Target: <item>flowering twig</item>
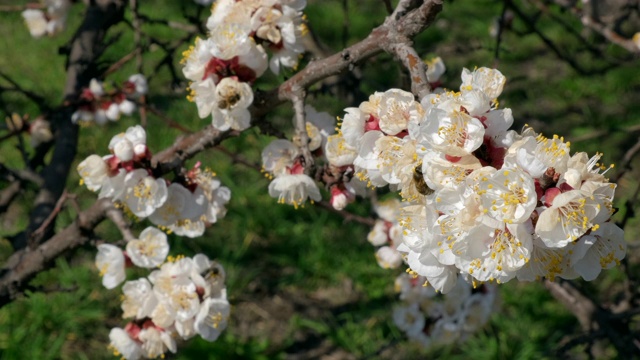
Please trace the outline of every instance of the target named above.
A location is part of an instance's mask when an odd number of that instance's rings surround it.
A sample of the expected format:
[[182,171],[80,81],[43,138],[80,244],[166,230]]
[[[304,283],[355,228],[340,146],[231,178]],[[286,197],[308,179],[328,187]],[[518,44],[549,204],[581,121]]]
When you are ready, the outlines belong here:
[[[318,206],[338,215],[342,216],[346,222],[357,222],[369,226],[375,225],[375,219],[370,217],[363,217],[349,212],[344,210],[338,210],[333,207],[329,202],[325,201],[314,202],[314,205]],[[239,163],[257,171],[262,171],[262,167],[257,164],[251,162],[247,160],[243,157],[235,153],[230,151],[222,146],[218,146],[214,148],[223,153],[231,158],[234,163]]]
[[494,67],[496,66],[499,60],[500,50],[500,46],[502,41],[502,37],[506,23],[507,7],[507,3],[505,2],[502,9],[501,14],[498,20],[496,32],[496,47],[494,53]]
[[393,12],[393,8],[390,0],[382,0],[383,3],[388,14],[392,14]]

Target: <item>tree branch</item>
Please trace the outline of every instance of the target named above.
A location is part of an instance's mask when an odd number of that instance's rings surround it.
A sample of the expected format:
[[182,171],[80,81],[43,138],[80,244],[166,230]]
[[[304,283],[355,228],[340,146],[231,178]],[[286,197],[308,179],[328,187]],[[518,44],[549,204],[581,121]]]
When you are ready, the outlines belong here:
[[35,237],[33,232],[39,228],[52,212],[58,199],[63,192],[73,159],[76,154],[78,127],[70,121],[75,108],[68,105],[77,99],[83,87],[87,87],[91,79],[98,75],[95,63],[101,52],[102,43],[107,30],[122,18],[124,9],[123,1],[117,0],[97,0],[89,6],[83,22],[76,33],[72,42],[70,55],[67,64],[67,79],[64,92],[65,103],[53,117],[56,130],[56,142],[50,163],[43,169],[41,175],[44,180],[44,184],[36,197],[27,229],[15,237],[13,245],[15,249],[21,249],[26,246],[35,247],[43,240],[51,236],[55,222],[51,222],[44,231]]

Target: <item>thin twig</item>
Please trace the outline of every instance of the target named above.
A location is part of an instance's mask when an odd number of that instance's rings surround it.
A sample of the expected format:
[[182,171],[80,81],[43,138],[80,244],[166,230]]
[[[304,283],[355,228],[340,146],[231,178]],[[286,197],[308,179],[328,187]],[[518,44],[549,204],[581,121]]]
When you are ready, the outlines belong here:
[[46,8],[45,4],[33,3],[28,3],[30,4],[20,5],[0,5],[0,12],[14,12],[23,11],[29,9],[44,9]]
[[501,46],[503,32],[506,25],[505,17],[507,13],[508,5],[506,1],[504,1],[502,11],[498,21],[496,32],[496,46],[494,54],[494,67],[497,67],[499,61],[500,53],[500,44]]
[[349,36],[349,30],[350,26],[349,15],[348,0],[342,0],[343,16],[342,38],[342,47],[345,48],[347,47]]
[[139,53],[141,53],[142,49],[140,48],[136,48],[131,52],[127,54],[120,59],[114,63],[104,72],[103,77],[105,77],[110,74],[114,73],[127,63],[133,59],[136,58]]
[[628,39],[623,37],[608,27],[600,23],[591,17],[584,14],[581,19],[582,23],[586,26],[597,32],[611,42],[620,46],[624,48],[630,52],[636,54],[640,54],[640,47],[638,47],[632,39]]
[[13,85],[12,91],[16,91],[21,93],[34,102],[42,111],[49,110],[47,103],[45,98],[29,90],[23,88],[15,81],[10,77],[2,72],[0,72],[0,77],[6,81]]
[[179,130],[185,134],[189,134],[193,133],[193,131],[183,126],[177,121],[173,119],[167,115],[150,104],[140,103],[138,105],[140,109],[148,110],[148,111],[156,116],[162,120],[170,127]]
[[136,239],[136,238],[131,231],[130,227],[128,223],[125,219],[121,210],[117,208],[113,207],[106,211],[106,215],[116,226],[119,230],[122,235],[124,240],[128,242]]
[[68,193],[65,189],[60,197],[57,202],[55,206],[49,215],[36,230],[32,233],[32,237],[37,237],[41,235],[45,230],[53,221],[57,217],[58,213],[62,210],[62,207],[70,195]]
[[143,47],[141,41],[141,27],[142,25],[138,10],[138,4],[137,0],[129,0],[129,2],[133,18],[132,25],[133,25],[134,47],[137,50],[136,55],[136,68],[138,73],[142,73],[143,61],[142,55],[142,51]]
[[294,121],[295,133],[294,144],[299,147],[305,162],[304,165],[307,176],[313,172],[314,163],[314,159],[309,148],[309,139],[306,127],[306,118],[304,102],[305,91],[299,87],[298,91],[293,91],[291,99],[295,113]]
[[324,201],[314,202],[314,204],[341,216],[344,218],[345,222],[351,222],[351,221],[360,223],[371,227],[375,225],[375,219],[368,217],[363,217],[349,212],[344,210],[338,210],[333,207],[329,202],[322,200]]
[[505,0],[505,2],[514,13],[523,21],[530,31],[534,32],[540,39],[556,56],[569,65],[577,72],[582,75],[587,75],[593,73],[597,73],[605,71],[608,67],[596,70],[586,71],[572,56],[568,56],[561,51],[559,47],[550,39],[536,26],[535,21],[528,16],[511,0]]

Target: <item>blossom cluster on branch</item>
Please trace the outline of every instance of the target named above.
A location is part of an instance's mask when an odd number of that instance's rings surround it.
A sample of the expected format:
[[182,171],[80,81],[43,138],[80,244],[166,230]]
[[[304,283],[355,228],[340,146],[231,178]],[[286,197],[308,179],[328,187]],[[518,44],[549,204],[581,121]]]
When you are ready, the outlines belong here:
[[[590,158],[584,153],[570,154],[570,144],[557,136],[548,138],[526,127],[521,134],[509,129],[513,122],[512,110],[498,108],[498,99],[506,79],[498,70],[482,68],[473,71],[463,70],[460,91],[443,91],[426,96],[418,103],[410,93],[397,89],[375,94],[357,108],[347,108],[335,146],[342,158],[340,165],[352,167],[356,176],[372,187],[388,186],[399,191],[404,203],[398,221],[402,228],[402,240],[389,242],[404,258],[409,267],[441,292],[449,292],[455,285],[459,274],[473,282],[506,282],[516,277],[520,280],[530,281],[544,277],[581,278],[592,280],[604,269],[612,268],[625,256],[626,248],[621,229],[609,221],[614,211],[612,204],[615,187],[604,175],[608,168],[598,163],[600,154]],[[398,263],[391,250],[382,249],[386,265]]]
[[103,125],[109,121],[118,121],[121,115],[132,115],[136,108],[136,100],[145,95],[148,91],[148,85],[145,77],[141,74],[134,74],[119,87],[115,88],[96,79],[92,79],[88,88],[83,88],[79,99],[79,103],[76,110],[72,116],[72,121],[81,125],[93,122],[99,125]]
[[395,281],[396,290],[402,303],[393,309],[393,321],[407,336],[411,340],[416,342],[426,349],[434,346],[450,344],[463,341],[480,329],[487,323],[492,313],[497,312],[497,286],[493,284],[485,284],[474,288],[460,277],[451,291],[446,294],[439,294],[431,287],[422,286],[426,278],[414,274],[404,273],[397,277]]
[[[306,32],[302,11],[306,4],[305,0],[220,0],[214,4],[206,25],[210,33],[207,39],[196,38],[195,44],[184,52],[182,61],[184,76],[190,80],[188,99],[196,103],[201,119],[211,115],[213,127],[220,130],[243,130],[249,127],[251,118],[248,108],[252,103],[254,96],[250,85],[267,70],[267,66],[277,75],[282,67],[296,67],[304,48],[300,40]],[[267,50],[272,57],[268,61]]]
[[227,299],[225,283],[225,273],[223,267],[200,253],[191,258],[180,256],[167,258],[169,247],[166,236],[163,232],[150,226],[142,232],[139,239],[129,241],[125,252],[110,244],[103,244],[98,247],[99,252],[96,258],[96,265],[104,275],[103,284],[109,288],[115,287],[115,282],[123,281],[125,264],[129,264],[148,269],[159,267],[144,278],[128,281],[122,287],[123,294],[122,301],[123,318],[133,318],[123,328],[115,327],[110,332],[110,346],[116,355],[120,355],[129,360],[163,357],[167,351],[177,352],[176,339],[187,340],[197,335],[208,341],[215,341],[227,326],[230,310],[230,305]]
[[156,225],[170,232],[189,237],[197,237],[203,234],[207,225],[214,223],[226,214],[225,204],[230,200],[230,190],[222,185],[209,169],[202,170],[199,162],[190,170],[185,170],[170,181],[161,177],[162,174],[155,174],[151,162],[151,153],[146,145],[146,131],[140,126],[135,126],[113,137],[109,145],[110,155],[102,156],[92,155],[80,163],[77,168],[84,184],[92,191],[100,191],[99,198],[109,198],[128,213],[140,219],[147,218]]
[[65,29],[67,16],[71,5],[70,0],[45,0],[44,5],[47,11],[45,12],[39,9],[27,9],[22,12],[22,16],[28,28],[31,35],[35,38],[39,38],[45,35],[52,36],[61,32]]
[[[440,57],[427,62],[428,67],[411,65],[415,51],[411,48],[405,64],[412,75],[421,70],[411,93],[397,88],[375,93],[356,107],[348,107],[336,126],[333,116],[305,104],[305,85],[279,89],[278,100],[289,99],[294,104],[296,135],[291,139],[275,139],[261,152],[262,170],[271,181],[267,192],[280,203],[297,207],[323,199],[322,183],[335,210],[343,210],[359,196],[364,197],[384,187],[398,197],[373,203],[378,218],[366,239],[377,248],[375,258],[382,268],[410,267],[395,281],[402,303],[393,310],[394,323],[409,337],[427,347],[461,341],[484,325],[495,310],[497,284],[512,280],[533,281],[542,278],[595,279],[601,271],[617,265],[627,252],[622,230],[611,221],[615,185],[604,176],[609,168],[599,163],[602,154],[570,153],[570,144],[557,134],[549,138],[526,126],[520,133],[509,129],[515,121],[511,109],[500,108],[498,99],[507,80],[497,69],[463,70],[460,91],[446,90],[439,79],[446,69]],[[170,180],[161,168],[152,163],[145,129],[136,125],[110,139],[108,156],[91,155],[76,167],[84,184],[136,220],[147,218],[158,227],[147,227],[137,238],[121,228],[127,245],[99,244],[95,262],[105,287],[112,290],[123,284],[122,316],[132,320],[123,327],[110,330],[111,348],[126,359],[155,358],[176,350],[176,339],[186,340],[197,335],[214,342],[226,327],[230,312],[223,267],[204,255],[171,257],[167,232],[193,238],[204,234],[206,227],[225,216],[230,193],[209,169],[178,167]],[[269,69],[277,75],[285,68],[296,69],[304,50],[302,39],[307,31],[304,14],[305,0],[216,0],[206,24],[207,38],[199,38],[183,53],[182,72],[189,82],[187,99],[196,103],[199,118],[211,117],[215,131],[244,130],[251,126],[250,107],[254,100],[253,84]],[[95,79],[80,93],[71,122],[104,124],[132,113],[148,89],[145,77],[137,73],[117,88]],[[27,10],[22,14],[34,38],[62,30],[70,4],[69,0],[46,0],[47,11]],[[52,138],[47,122],[32,122],[12,116],[7,123],[11,132],[29,131],[36,143]],[[152,270],[149,276],[127,281],[127,268],[136,267]],[[408,53],[392,47],[379,47],[397,56]],[[384,21],[386,26],[404,15],[402,11]],[[201,5],[211,4],[212,0],[194,0]],[[399,8],[418,4],[402,1]],[[350,55],[346,51],[340,59],[346,62]]]

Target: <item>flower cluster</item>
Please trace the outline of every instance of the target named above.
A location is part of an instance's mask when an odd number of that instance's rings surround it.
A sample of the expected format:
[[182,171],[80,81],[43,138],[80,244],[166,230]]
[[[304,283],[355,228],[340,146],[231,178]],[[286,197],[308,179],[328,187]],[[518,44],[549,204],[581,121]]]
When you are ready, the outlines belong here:
[[29,30],[31,35],[35,38],[39,38],[45,35],[52,36],[63,31],[65,29],[67,17],[71,3],[69,0],[45,0],[46,13],[39,9],[27,9],[22,12],[22,15]]
[[92,122],[102,125],[108,121],[117,121],[122,114],[127,115],[131,115],[136,108],[135,100],[147,93],[148,89],[146,78],[140,74],[131,75],[128,80],[124,82],[120,88],[112,89],[106,87],[105,84],[96,79],[92,79],[88,88],[83,88],[80,98],[77,111],[72,116],[73,123],[86,124]]
[[433,288],[422,285],[427,280],[423,277],[405,273],[396,278],[395,285],[396,291],[400,293],[400,299],[402,303],[394,308],[393,315],[394,323],[406,334],[408,338],[418,343],[424,348],[462,342],[485,325],[494,311],[496,311],[497,287],[492,284],[484,284],[473,289],[467,282],[459,278],[452,290],[446,295],[438,294]]
[[[305,51],[300,40],[306,28],[302,20],[302,11],[307,1],[295,0],[218,0],[212,8],[212,13],[207,22],[207,27],[210,31],[209,37],[205,39],[197,38],[194,44],[183,54],[183,72],[186,78],[190,80],[188,99],[196,103],[201,119],[211,115],[213,127],[223,131],[230,129],[243,130],[250,126],[250,114],[248,108],[253,102],[253,92],[250,85],[270,67],[274,73],[279,73],[280,66],[293,67],[298,63],[298,55]],[[268,60],[266,49],[271,51],[271,60]]]
[[367,236],[367,240],[374,246],[379,247],[376,252],[375,256],[379,266],[386,269],[397,268],[403,263],[402,255],[396,248],[402,241],[402,236],[403,228],[398,222],[398,218],[400,214],[401,204],[397,199],[392,199],[375,204],[374,209],[379,218],[376,221],[372,229]]
[[[304,173],[304,158],[300,148],[290,141],[285,139],[278,139],[271,142],[262,152],[262,171],[266,172],[266,176],[272,180],[269,186],[269,193],[271,197],[277,198],[279,203],[292,205],[297,208],[305,203],[308,198],[315,202],[321,200],[321,195],[318,187],[312,178]],[[329,135],[334,132],[333,120],[328,113],[318,112],[308,104],[305,108],[306,118],[306,130],[309,140],[308,147],[313,155],[320,155]]]
[[150,162],[151,154],[146,145],[146,131],[140,126],[135,126],[113,137],[109,145],[110,154],[103,157],[91,155],[76,167],[83,183],[92,191],[100,191],[99,198],[110,198],[129,213],[138,218],[148,218],[153,223],[166,230],[188,237],[197,237],[202,235],[207,224],[214,223],[226,214],[225,204],[230,200],[230,189],[223,187],[212,171],[200,169],[200,163],[196,164],[194,168],[170,181],[155,175]]
[[339,133],[333,140],[335,152],[344,155],[343,167],[352,161],[357,176],[373,187],[390,186],[393,191],[397,189],[405,202],[398,221],[403,228],[402,242],[396,246],[412,270],[425,277],[439,291],[447,292],[455,286],[458,273],[467,276],[475,282],[506,282],[513,278],[529,281],[543,277],[583,278],[591,281],[604,269],[613,267],[624,257],[626,248],[621,229],[610,221],[615,186],[604,175],[608,168],[599,164],[600,154],[590,158],[584,153],[570,154],[570,144],[557,136],[550,138],[537,134],[529,127],[518,133],[509,129],[513,122],[511,109],[498,109],[498,98],[507,79],[497,70],[482,68],[473,71],[463,70],[460,92],[447,91],[431,94],[416,103],[412,94],[396,89],[374,94],[357,108],[347,108]]
[[114,281],[124,281],[124,263],[131,263],[144,268],[161,267],[150,273],[148,277],[126,282],[122,288],[124,294],[122,302],[123,318],[133,319],[123,328],[113,328],[110,333],[111,347],[116,355],[120,355],[129,360],[163,357],[167,351],[176,352],[176,338],[186,340],[198,335],[208,341],[215,341],[227,326],[230,310],[230,305],[226,297],[225,272],[221,265],[211,261],[203,253],[190,258],[179,256],[165,261],[169,249],[165,233],[153,228],[147,228],[140,235],[140,239],[129,241],[125,253],[114,245],[104,244],[99,246],[99,252],[96,258],[96,265],[104,275],[103,282],[108,288],[115,288]]

